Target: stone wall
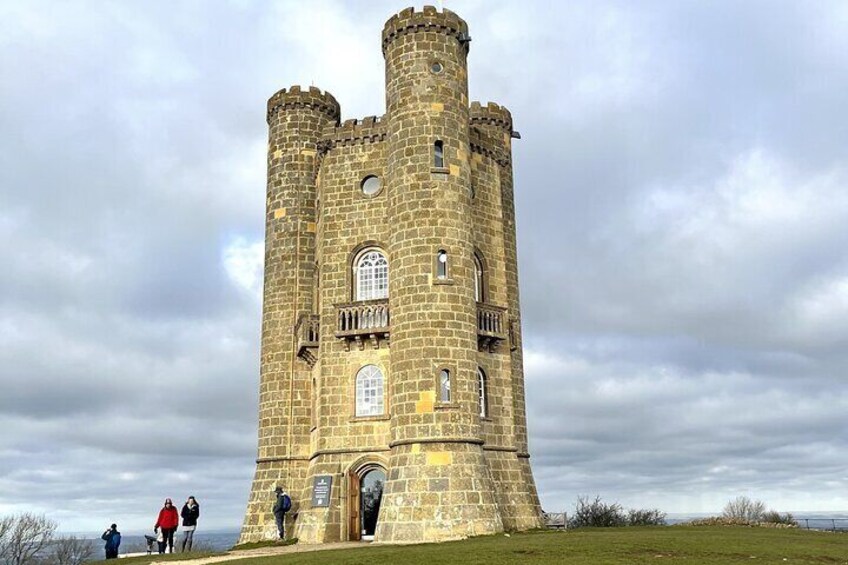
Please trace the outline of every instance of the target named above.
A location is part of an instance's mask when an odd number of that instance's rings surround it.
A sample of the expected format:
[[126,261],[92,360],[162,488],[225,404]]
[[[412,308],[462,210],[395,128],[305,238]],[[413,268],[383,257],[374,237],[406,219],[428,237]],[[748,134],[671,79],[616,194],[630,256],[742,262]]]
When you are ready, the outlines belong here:
[[[355,539],[355,476],[378,465],[387,475],[375,539],[382,542],[438,541],[541,526],[541,511],[528,461],[511,161],[512,118],[506,107],[469,103],[467,85],[468,27],[456,14],[427,7],[420,11],[407,8],[386,22],[381,40],[386,63],[386,116],[339,122],[339,106],[329,93],[293,87],[275,94],[268,103],[269,155],[258,462],[241,541],[274,537],[272,488],[279,483],[293,493],[293,533],[305,544]],[[389,330],[352,337],[340,334],[340,311],[355,301],[352,263],[358,251],[371,247],[382,249],[389,261]],[[357,418],[355,414],[355,377],[364,365],[377,365],[384,374],[384,414]],[[481,339],[477,312],[482,306],[503,314],[503,335]],[[311,487],[319,474],[334,477],[329,507],[311,508]],[[304,316],[314,316],[320,325],[316,342],[306,343],[295,331]],[[451,371],[451,401],[440,402],[438,380],[440,369]],[[475,300],[475,255],[484,267],[483,295]],[[480,413],[478,368],[485,372],[487,394],[485,416]],[[381,190],[368,196],[361,189],[362,180],[372,175],[381,179]],[[439,278],[436,257],[441,249],[448,253],[447,277]],[[443,145],[444,163],[435,161],[435,141]]]

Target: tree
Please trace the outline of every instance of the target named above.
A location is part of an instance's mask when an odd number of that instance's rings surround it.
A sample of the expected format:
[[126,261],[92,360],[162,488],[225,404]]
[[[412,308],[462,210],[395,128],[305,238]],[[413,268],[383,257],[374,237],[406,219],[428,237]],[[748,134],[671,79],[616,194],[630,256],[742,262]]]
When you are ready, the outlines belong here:
[[44,515],[37,515],[29,513],[24,513],[16,516],[10,516],[0,519],[0,563],[7,565],[28,565],[36,563],[40,555],[52,540],[58,524]]
[[752,500],[745,496],[738,496],[737,498],[727,503],[722,513],[723,517],[752,523],[761,522],[766,510],[766,505],[762,501]]
[[58,539],[53,545],[53,562],[56,565],[82,565],[93,557],[94,547],[88,540],[74,536],[70,536]]

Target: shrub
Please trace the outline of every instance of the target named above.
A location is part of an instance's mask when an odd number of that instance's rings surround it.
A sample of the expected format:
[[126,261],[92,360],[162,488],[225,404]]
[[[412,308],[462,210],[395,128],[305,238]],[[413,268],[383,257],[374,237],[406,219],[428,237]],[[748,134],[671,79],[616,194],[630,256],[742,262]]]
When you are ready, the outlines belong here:
[[666,525],[666,514],[658,509],[630,509],[628,512],[627,524],[630,526],[659,526]]
[[797,526],[798,524],[791,513],[786,513],[782,514],[774,510],[766,511],[761,518],[761,523],[780,524],[791,526]]
[[752,500],[745,496],[738,496],[737,498],[727,503],[721,515],[725,518],[744,521],[749,523],[760,522],[766,511],[765,503],[757,500]]
[[604,503],[598,495],[592,502],[585,496],[580,496],[577,501],[574,512],[568,523],[569,528],[592,527],[615,527],[627,525],[627,518],[621,506],[616,503]]
[[666,514],[658,509],[632,509],[626,510],[617,503],[605,503],[598,495],[592,501],[586,496],[580,496],[577,501],[574,512],[568,521],[568,527],[572,529],[583,527],[610,527],[633,526],[648,526],[665,525]]

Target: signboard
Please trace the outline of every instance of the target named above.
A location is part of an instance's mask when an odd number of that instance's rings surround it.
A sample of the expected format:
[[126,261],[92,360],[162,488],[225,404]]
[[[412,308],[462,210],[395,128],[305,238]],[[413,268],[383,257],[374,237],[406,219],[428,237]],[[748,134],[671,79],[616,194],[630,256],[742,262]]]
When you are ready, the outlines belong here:
[[332,483],[333,475],[319,475],[314,478],[312,497],[312,507],[329,507],[330,495]]

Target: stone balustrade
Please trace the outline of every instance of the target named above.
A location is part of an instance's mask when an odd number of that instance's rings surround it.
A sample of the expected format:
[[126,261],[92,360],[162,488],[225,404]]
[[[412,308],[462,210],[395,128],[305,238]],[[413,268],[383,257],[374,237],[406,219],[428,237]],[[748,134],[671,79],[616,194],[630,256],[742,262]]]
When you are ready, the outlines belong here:
[[318,315],[308,314],[302,314],[298,319],[295,329],[295,334],[297,337],[297,355],[311,366],[313,366],[317,360],[317,352],[319,345],[319,339],[320,319]]
[[356,343],[360,349],[364,348],[364,340],[369,340],[375,349],[379,348],[381,342],[388,342],[390,322],[388,299],[364,301],[347,304],[337,305],[337,323],[335,335],[340,339],[344,339],[348,349],[351,343]]
[[477,303],[477,310],[478,344],[479,349],[494,352],[500,342],[508,339],[509,335],[509,327],[506,310],[505,308],[483,303]]

